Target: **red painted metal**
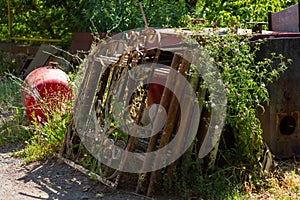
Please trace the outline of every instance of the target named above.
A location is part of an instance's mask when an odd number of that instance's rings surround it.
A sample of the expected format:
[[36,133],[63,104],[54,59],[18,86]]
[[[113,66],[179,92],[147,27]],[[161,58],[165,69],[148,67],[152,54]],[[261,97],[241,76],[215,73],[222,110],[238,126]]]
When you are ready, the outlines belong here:
[[26,78],[22,86],[22,92],[21,94],[23,106],[25,107],[27,116],[30,121],[37,121],[38,123],[42,122],[46,120],[48,115],[50,116],[52,111],[57,110],[55,109],[62,111],[65,107],[65,103],[72,98],[73,94],[72,90],[69,84],[69,78],[67,74],[61,70],[57,68],[58,63],[49,63],[53,66],[47,66],[39,68],[31,72]]
[[[148,94],[148,106],[151,106],[153,104],[160,104],[160,101],[165,87],[162,85],[157,84],[153,83],[151,83],[150,85],[149,83]],[[154,78],[151,80],[155,80],[160,79],[159,81],[161,81],[165,82],[166,80],[167,79],[159,78]]]
[[280,32],[268,31],[268,32],[261,34],[255,34],[252,36],[256,39],[265,38],[273,39],[272,38],[282,39],[292,37],[300,37],[300,31],[299,33],[293,32]]

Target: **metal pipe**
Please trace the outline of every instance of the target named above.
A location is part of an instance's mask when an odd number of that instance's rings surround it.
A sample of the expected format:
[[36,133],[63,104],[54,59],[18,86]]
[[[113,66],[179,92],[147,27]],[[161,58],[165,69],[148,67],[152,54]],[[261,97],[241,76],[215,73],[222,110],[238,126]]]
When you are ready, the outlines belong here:
[[8,31],[10,39],[12,38],[12,26],[11,15],[10,4],[10,0],[7,0],[8,8],[7,6],[8,10]]
[[37,38],[25,38],[15,37],[11,37],[11,40],[17,40],[30,41],[34,41],[45,42],[49,42],[58,43],[63,41],[59,39],[47,39],[39,38],[41,39]]

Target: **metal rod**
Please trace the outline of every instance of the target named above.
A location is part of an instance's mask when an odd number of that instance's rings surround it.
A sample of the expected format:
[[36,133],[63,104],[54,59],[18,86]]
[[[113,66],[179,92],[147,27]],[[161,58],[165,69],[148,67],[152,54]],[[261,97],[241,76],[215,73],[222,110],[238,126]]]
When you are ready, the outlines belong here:
[[96,179],[97,180],[107,186],[113,189],[115,189],[117,188],[117,184],[114,182],[107,180],[106,179],[91,171],[76,163],[70,160],[59,155],[59,159],[60,159],[66,164],[74,169],[75,169],[86,175],[95,177]]
[[148,24],[145,14],[143,7],[142,2],[140,2],[140,7],[142,14],[146,29],[150,28],[148,26]]
[[[165,87],[160,101],[160,105],[166,108],[169,106],[170,99],[172,94],[170,90]],[[150,139],[150,141],[147,148],[147,152],[151,152],[156,149],[155,148],[157,143],[158,137],[159,134],[154,134]],[[139,176],[138,183],[136,188],[136,192],[139,193],[140,193],[143,185],[147,178],[147,173],[141,173]],[[179,55],[175,54],[171,65],[173,69],[177,71],[178,68],[181,61],[181,57]],[[143,164],[143,168],[145,168],[148,166],[153,164],[153,158],[148,157],[146,156]],[[171,85],[169,84],[174,84],[174,73],[172,76],[168,75],[166,82],[166,86]],[[158,115],[158,117],[155,118],[154,123],[154,127],[158,125],[157,124],[161,122]]]
[[8,8],[7,6],[8,10],[8,33],[11,40],[12,37],[12,28],[11,13],[10,4],[10,0],[7,0]]
[[41,39],[37,38],[25,38],[15,37],[11,37],[11,40],[16,40],[29,41],[33,41],[44,42],[48,42],[59,43],[63,41],[59,39],[49,39],[39,38]]
[[[177,119],[177,115],[179,108],[179,103],[177,100],[176,96],[173,95],[169,107],[169,109],[166,124],[163,130],[163,132],[162,136],[160,140],[159,149],[162,149],[164,146],[168,144],[170,140],[175,126],[177,126],[176,119]],[[152,171],[151,174],[149,185],[147,193],[147,196],[151,196],[155,182],[160,179],[160,175],[159,171]],[[180,74],[185,75],[187,69],[189,65],[188,61],[184,59],[182,59],[181,68],[180,66],[179,72]],[[175,90],[179,90],[181,91],[179,95],[179,96],[183,95],[182,83],[175,81]],[[155,165],[160,162],[161,162],[160,158],[164,156],[157,156],[155,160],[154,165]],[[162,153],[166,155],[165,158],[167,157],[167,151]]]

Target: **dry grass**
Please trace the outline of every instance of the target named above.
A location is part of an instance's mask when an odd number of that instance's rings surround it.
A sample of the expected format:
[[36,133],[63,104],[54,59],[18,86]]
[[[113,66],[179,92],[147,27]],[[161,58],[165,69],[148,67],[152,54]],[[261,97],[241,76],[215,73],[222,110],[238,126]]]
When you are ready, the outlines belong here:
[[300,199],[300,158],[293,159],[282,161],[275,161],[275,169],[271,173],[267,175],[266,181],[264,182],[264,186],[259,191],[255,191],[249,194],[250,199],[276,199],[280,200],[295,199]]

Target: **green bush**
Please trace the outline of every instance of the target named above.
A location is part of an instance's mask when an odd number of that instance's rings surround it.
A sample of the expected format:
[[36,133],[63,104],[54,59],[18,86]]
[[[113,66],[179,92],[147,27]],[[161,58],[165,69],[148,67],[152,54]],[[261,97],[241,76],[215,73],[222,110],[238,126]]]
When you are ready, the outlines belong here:
[[48,121],[41,123],[34,122],[30,127],[32,130],[32,134],[30,138],[26,141],[26,145],[24,149],[14,154],[17,156],[23,157],[24,161],[28,163],[34,161],[41,160],[53,157],[56,157],[60,149],[69,120],[70,112],[64,114],[57,112],[53,112],[51,118],[48,116]]
[[[173,0],[160,0],[156,1],[144,0],[132,0],[128,1],[116,0],[101,0],[97,1],[93,0],[78,1],[68,0],[38,0],[34,1],[24,0],[10,0],[11,4],[12,24],[12,32],[15,37],[62,39],[64,48],[70,43],[71,36],[73,32],[119,32],[136,28],[145,27],[138,2],[142,2],[148,22],[150,27],[181,27],[186,25],[185,19],[193,17],[207,19],[208,21],[217,20],[219,26],[227,26],[232,22],[237,22],[244,23],[248,21],[267,21],[268,13],[278,11],[297,3],[297,0],[291,0],[287,1],[279,0],[266,1],[268,0],[258,1],[213,0],[195,1]],[[7,13],[7,1],[1,1],[0,4],[0,21],[0,41],[9,41]]]
[[207,21],[217,20],[219,26],[229,26],[231,22],[237,22],[242,23],[254,21],[261,21],[268,22],[268,12],[276,12],[284,9],[299,2],[296,0],[290,0],[286,1],[280,0],[251,0],[253,1],[247,0],[225,0],[227,1],[219,0],[205,0],[203,1],[198,1],[193,13],[192,14],[193,17],[203,18],[209,20]]
[[[205,48],[219,70],[225,87],[225,91],[227,95],[227,112],[225,126],[223,133],[221,143],[215,162],[214,170],[207,169],[207,158],[203,159],[197,159],[198,151],[195,144],[183,158],[181,166],[175,175],[177,185],[179,190],[181,189],[183,194],[188,195],[197,194],[206,198],[213,199],[225,198],[233,190],[245,190],[247,185],[251,188],[259,187],[262,176],[262,164],[265,150],[265,146],[262,135],[262,131],[258,117],[258,109],[263,109],[263,105],[269,104],[269,94],[266,86],[274,81],[285,71],[290,60],[281,55],[271,54],[270,58],[266,58],[262,60],[257,60],[256,55],[260,47],[264,40],[251,41],[252,36],[238,35],[229,30],[226,35],[220,36],[217,30],[211,30],[210,34],[205,34],[198,38],[199,43]],[[203,31],[202,27],[190,27],[199,35]],[[228,138],[233,139],[233,144],[227,146],[228,142]],[[211,190],[216,191],[212,195]]]
[[[17,37],[40,38],[62,39],[66,46],[70,41],[72,32],[90,32],[92,28],[94,32],[119,32],[134,28],[145,27],[140,9],[138,0],[125,1],[117,0],[102,0],[98,1],[92,0],[79,1],[67,0],[39,0],[35,1],[21,0],[11,0],[12,28],[13,36]],[[174,1],[161,0],[155,1],[143,0],[142,2],[150,26],[155,27],[176,27],[182,24],[181,17],[187,13],[184,0]],[[0,13],[2,17],[0,20],[1,27],[0,31],[1,41],[9,41],[7,21],[7,1],[0,1]]]

